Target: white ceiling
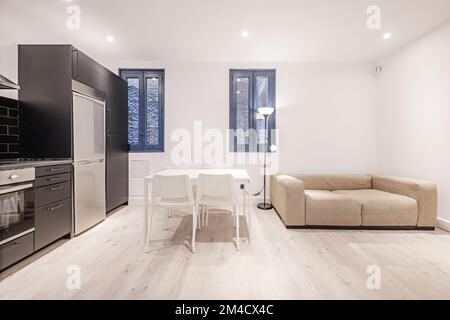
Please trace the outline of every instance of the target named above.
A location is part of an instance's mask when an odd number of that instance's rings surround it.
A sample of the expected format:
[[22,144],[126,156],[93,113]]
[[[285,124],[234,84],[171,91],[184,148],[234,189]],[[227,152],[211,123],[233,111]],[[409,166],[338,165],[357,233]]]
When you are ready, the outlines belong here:
[[[97,59],[116,60],[222,62],[315,62],[348,61],[374,61],[386,55],[450,19],[450,0],[71,0],[0,0],[0,46],[7,46],[23,43],[72,43]],[[382,9],[382,30],[372,31],[366,27],[366,8],[374,3]],[[69,31],[66,27],[66,9],[71,3],[81,7],[81,30]],[[392,38],[388,41],[381,39],[384,32],[392,32]],[[109,33],[117,40],[110,44],[104,39]],[[240,32],[245,29],[249,31],[249,38],[243,39]]]

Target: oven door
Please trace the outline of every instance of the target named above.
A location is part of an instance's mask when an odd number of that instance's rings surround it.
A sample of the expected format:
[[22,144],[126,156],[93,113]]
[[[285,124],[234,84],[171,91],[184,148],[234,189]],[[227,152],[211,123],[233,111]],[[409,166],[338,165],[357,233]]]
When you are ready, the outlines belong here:
[[3,244],[14,239],[30,232],[34,230],[34,188],[32,183],[22,183],[24,184],[19,184],[4,186],[0,187],[0,244]]

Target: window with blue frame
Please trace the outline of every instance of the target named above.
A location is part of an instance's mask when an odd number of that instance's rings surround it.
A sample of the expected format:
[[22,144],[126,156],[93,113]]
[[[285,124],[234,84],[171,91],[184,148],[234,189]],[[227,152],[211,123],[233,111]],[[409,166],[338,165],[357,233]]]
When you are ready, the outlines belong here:
[[[263,107],[275,107],[276,97],[276,70],[230,70],[230,94],[229,101],[230,105],[229,128],[234,132],[230,136],[230,152],[263,152],[266,146],[266,140],[265,121],[263,116],[258,113],[258,108]],[[276,129],[276,111],[269,117],[268,124],[268,146],[275,143],[275,137],[271,134],[272,130]]]
[[164,78],[165,74],[164,70],[121,69],[120,75],[128,84],[128,131],[129,149],[133,152],[164,152]]

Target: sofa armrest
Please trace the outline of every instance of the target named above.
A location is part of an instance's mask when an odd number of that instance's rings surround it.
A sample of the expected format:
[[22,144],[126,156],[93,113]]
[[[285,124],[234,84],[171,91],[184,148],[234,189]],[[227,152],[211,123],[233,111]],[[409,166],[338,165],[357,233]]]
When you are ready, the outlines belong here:
[[372,185],[373,189],[394,193],[414,198],[418,204],[418,227],[435,227],[437,222],[437,188],[436,184],[426,181],[408,178],[385,176],[372,176]]
[[302,181],[293,177],[285,175],[272,175],[270,185],[271,202],[280,216],[286,226],[303,226],[306,224],[305,211],[305,192],[304,185]]

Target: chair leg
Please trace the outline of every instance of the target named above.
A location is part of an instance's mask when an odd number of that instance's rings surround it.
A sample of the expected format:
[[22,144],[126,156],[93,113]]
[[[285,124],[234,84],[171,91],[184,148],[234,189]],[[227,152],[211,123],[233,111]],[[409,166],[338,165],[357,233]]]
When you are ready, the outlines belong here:
[[202,210],[202,205],[200,205],[196,208],[198,209],[197,220],[197,229],[201,229],[202,227],[202,220],[201,222],[202,217],[202,213],[203,209]]
[[[233,220],[233,228],[236,228],[236,220],[235,219],[231,219]],[[232,213],[235,214],[235,212]]]
[[202,203],[202,205],[200,205],[200,213],[198,219],[200,227],[198,228],[201,228],[203,229],[204,225],[205,226],[203,222],[203,218],[205,215],[205,207]]
[[239,227],[239,213],[235,206],[234,211],[234,213],[236,217],[236,243],[237,251],[240,251],[240,243],[239,232],[240,234]]
[[165,227],[163,228],[168,229],[169,225],[169,215],[170,209],[167,209],[166,207],[165,212],[165,216],[164,220],[165,218],[164,225]]
[[247,219],[247,223],[248,235],[248,242],[250,242],[251,235],[252,231],[252,226],[251,217],[249,212],[248,211],[246,215]]
[[206,218],[208,210],[207,206],[205,205],[203,205],[202,221],[202,226],[205,227],[207,226],[206,222]]
[[156,207],[153,201],[152,202],[152,206],[150,214],[150,218],[148,220],[148,227],[147,231],[146,240],[145,246],[146,250],[148,249],[150,241],[150,236],[152,227],[153,217],[154,213],[155,215],[155,209]]
[[196,239],[197,220],[197,209],[195,205],[192,207],[193,211],[193,218],[192,237],[192,241],[191,245],[192,249],[192,252],[195,253],[196,247],[195,241]]
[[208,227],[209,219],[209,213],[207,208],[206,207],[206,212],[205,223],[206,227]]

